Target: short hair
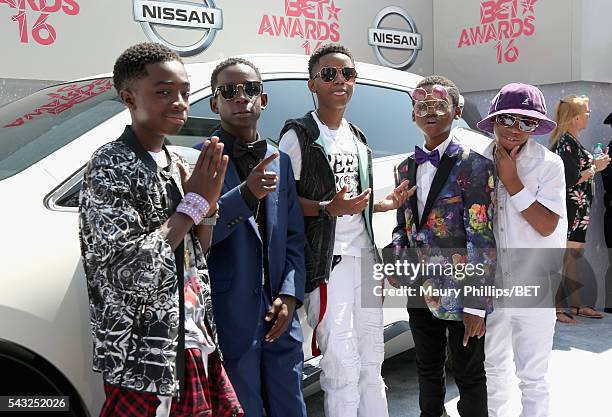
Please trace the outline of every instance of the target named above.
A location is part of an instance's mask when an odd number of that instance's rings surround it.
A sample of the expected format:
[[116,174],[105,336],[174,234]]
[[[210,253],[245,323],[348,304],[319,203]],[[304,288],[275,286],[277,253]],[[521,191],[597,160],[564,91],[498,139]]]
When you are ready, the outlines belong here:
[[183,62],[178,54],[162,44],[146,42],[134,45],[125,50],[117,59],[114,65],[113,72],[113,83],[118,93],[127,88],[130,81],[148,76],[145,65],[175,61]]
[[352,54],[348,48],[340,44],[336,43],[330,43],[320,46],[310,57],[308,63],[308,67],[309,77],[312,79],[314,76],[314,68],[319,62],[322,57],[329,54],[339,53],[348,56],[354,65],[354,59]]
[[443,76],[437,75],[431,75],[424,78],[417,84],[416,88],[429,87],[435,85],[440,85],[446,88],[452,100],[452,102],[455,107],[459,106],[459,92],[458,88],[453,81]]
[[251,67],[255,72],[260,81],[262,79],[261,75],[257,67],[250,61],[246,59],[237,57],[230,57],[221,62],[216,66],[212,72],[210,82],[213,93],[217,86],[219,74],[225,69],[231,66],[236,65],[242,64]]

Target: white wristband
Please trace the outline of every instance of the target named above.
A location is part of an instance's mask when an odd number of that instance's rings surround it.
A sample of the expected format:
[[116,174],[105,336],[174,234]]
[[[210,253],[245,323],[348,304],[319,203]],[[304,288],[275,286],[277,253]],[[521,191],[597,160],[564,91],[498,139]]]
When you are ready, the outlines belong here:
[[464,313],[466,313],[481,317],[485,317],[486,315],[486,311],[481,309],[477,309],[464,307],[463,310]]
[[522,190],[516,194],[512,196],[510,196],[510,200],[517,210],[521,212],[525,210],[533,204],[536,200],[535,196],[524,186]]

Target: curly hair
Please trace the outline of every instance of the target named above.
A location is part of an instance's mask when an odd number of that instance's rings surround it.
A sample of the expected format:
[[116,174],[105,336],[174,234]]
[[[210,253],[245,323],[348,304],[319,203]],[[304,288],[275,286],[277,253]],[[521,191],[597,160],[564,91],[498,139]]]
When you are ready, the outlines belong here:
[[125,50],[117,59],[114,65],[113,72],[113,83],[118,93],[126,89],[131,81],[135,79],[142,78],[147,76],[146,65],[174,61],[183,62],[179,55],[167,47],[163,45],[156,43],[145,42],[134,45]]
[[308,66],[309,77],[312,78],[314,77],[314,68],[319,62],[322,57],[329,54],[339,53],[348,56],[354,65],[354,59],[352,54],[349,49],[342,45],[337,43],[330,43],[321,46],[311,55],[309,59]]
[[457,107],[459,104],[459,92],[458,88],[453,81],[443,76],[437,75],[431,75],[424,78],[417,84],[416,88],[423,87],[429,87],[435,85],[440,85],[446,88],[452,100],[453,106]]
[[225,69],[231,66],[236,65],[242,64],[251,67],[255,72],[261,82],[261,75],[257,67],[251,62],[245,59],[237,57],[230,57],[219,63],[214,69],[212,73],[210,82],[212,91],[215,91],[218,81],[218,77],[221,72]]

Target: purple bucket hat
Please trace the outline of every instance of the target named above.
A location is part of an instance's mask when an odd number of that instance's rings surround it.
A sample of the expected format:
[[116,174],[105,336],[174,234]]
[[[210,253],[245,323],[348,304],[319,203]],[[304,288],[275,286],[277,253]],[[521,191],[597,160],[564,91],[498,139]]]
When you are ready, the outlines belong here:
[[550,133],[556,126],[556,122],[546,117],[546,106],[543,94],[538,88],[532,85],[519,83],[510,83],[503,87],[493,99],[490,106],[487,117],[477,123],[478,128],[486,132],[493,133],[494,129],[495,117],[501,114],[518,114],[534,118],[539,120],[539,127],[531,134],[536,135],[542,135]]

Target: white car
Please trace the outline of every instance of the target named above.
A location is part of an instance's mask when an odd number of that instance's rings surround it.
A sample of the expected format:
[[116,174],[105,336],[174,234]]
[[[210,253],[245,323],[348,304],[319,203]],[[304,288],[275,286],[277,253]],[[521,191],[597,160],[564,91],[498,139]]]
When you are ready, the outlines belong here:
[[[2,381],[1,395],[69,395],[71,416],[97,415],[103,401],[101,375],[91,372],[92,350],[86,283],[80,257],[77,216],[78,195],[84,168],[92,153],[103,144],[117,138],[130,121],[129,113],[119,100],[112,84],[112,78],[109,74],[50,87],[0,108],[0,214],[3,236],[0,252],[0,366]],[[415,145],[422,143],[422,136],[410,119],[412,105],[409,93],[422,77],[416,75],[370,64],[356,63],[359,79],[346,116],[365,131],[374,157],[374,198],[380,198],[390,192],[394,184],[393,169]],[[306,87],[308,57],[301,55],[247,55],[260,70],[270,102],[260,121],[260,132],[275,141],[286,119],[303,115],[315,106],[314,98]],[[218,123],[218,116],[209,109],[210,75],[217,62],[186,65],[192,86],[190,118],[180,135],[168,138],[172,145],[190,147],[209,134]],[[405,309],[386,309],[385,314],[386,355],[390,356],[413,347]],[[395,214],[391,212],[373,216],[377,243],[382,248],[390,241],[391,231],[395,224]],[[318,358],[311,358],[309,336],[304,345],[307,362],[305,368],[305,386],[308,394],[316,387]],[[307,337],[311,332],[305,323],[304,333]],[[187,156],[191,150],[176,148]]]

